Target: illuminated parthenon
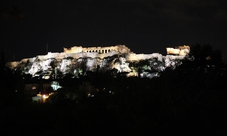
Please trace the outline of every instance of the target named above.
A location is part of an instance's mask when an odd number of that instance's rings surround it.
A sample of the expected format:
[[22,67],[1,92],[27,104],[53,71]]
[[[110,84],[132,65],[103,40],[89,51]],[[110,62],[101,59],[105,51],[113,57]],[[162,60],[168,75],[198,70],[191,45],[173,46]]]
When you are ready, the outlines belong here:
[[129,48],[124,45],[116,45],[116,46],[100,47],[90,47],[84,48],[81,46],[76,46],[69,48],[62,48],[64,49],[64,53],[78,53],[85,52],[90,53],[95,52],[103,54],[104,53],[109,53],[111,51],[115,51],[121,53],[129,53],[131,52]]
[[[56,78],[61,78],[65,75],[72,75],[73,79],[75,77],[77,78],[86,75],[86,72],[97,72],[97,68],[101,72],[116,70],[119,73],[126,72],[128,77],[132,76],[136,76],[152,78],[160,75],[160,72],[164,71],[168,67],[174,69],[181,64],[181,60],[188,57],[189,52],[190,54],[190,48],[188,45],[178,46],[174,48],[166,47],[167,55],[163,55],[158,53],[144,54],[137,54],[132,52],[129,48],[124,45],[114,45],[116,46],[98,47],[90,47],[74,46],[70,48],[63,48],[64,52],[56,53],[58,52],[53,53],[49,52],[45,55],[39,55],[32,58],[26,58],[16,62],[7,62],[6,66],[14,70],[18,70],[26,75],[30,75],[33,77],[40,77],[40,75],[43,79]],[[146,64],[139,66],[139,61],[144,61]]]
[[[98,53],[103,54],[108,53],[112,51],[118,52],[121,53],[131,53],[130,49],[124,45],[115,45],[117,46],[100,47],[85,47],[85,48],[81,46],[74,46],[70,48],[63,48],[65,54],[66,53],[79,53],[83,52],[88,53]],[[168,47],[166,48],[167,54],[170,54],[183,56],[187,55],[190,51],[190,47],[187,45],[182,45],[184,46],[179,46],[176,48]]]

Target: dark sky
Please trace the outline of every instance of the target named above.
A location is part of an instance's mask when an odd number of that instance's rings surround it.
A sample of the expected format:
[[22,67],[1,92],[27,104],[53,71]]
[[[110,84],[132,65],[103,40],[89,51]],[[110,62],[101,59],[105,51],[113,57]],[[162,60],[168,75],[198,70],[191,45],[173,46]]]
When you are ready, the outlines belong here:
[[120,44],[124,44],[130,48],[134,53],[155,53],[153,52],[165,53],[165,47],[169,46],[173,47],[186,44],[192,45],[199,44],[203,45],[208,44],[212,45],[214,49],[220,49],[223,53],[223,59],[227,60],[227,51],[226,42],[227,36],[226,32],[227,28],[227,13],[226,2],[223,0],[85,0],[81,1],[77,0],[3,0],[0,4],[1,11],[0,26],[0,48],[4,50],[7,60],[12,61],[14,54],[17,61],[23,58],[32,57],[38,55],[42,55],[46,54],[46,46],[48,43],[49,52],[62,52],[63,47],[71,47],[75,45],[88,46],[106,46]]

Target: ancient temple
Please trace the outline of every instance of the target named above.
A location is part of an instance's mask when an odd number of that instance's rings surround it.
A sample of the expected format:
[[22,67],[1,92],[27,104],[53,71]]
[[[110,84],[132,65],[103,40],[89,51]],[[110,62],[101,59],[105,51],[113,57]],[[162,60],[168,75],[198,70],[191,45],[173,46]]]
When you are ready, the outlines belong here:
[[87,47],[85,48],[81,46],[74,46],[70,48],[63,48],[65,54],[66,53],[78,53],[85,52],[90,53],[94,52],[101,53],[109,53],[111,51],[115,51],[121,53],[129,53],[131,52],[129,48],[124,45],[116,45],[116,46],[100,47]]

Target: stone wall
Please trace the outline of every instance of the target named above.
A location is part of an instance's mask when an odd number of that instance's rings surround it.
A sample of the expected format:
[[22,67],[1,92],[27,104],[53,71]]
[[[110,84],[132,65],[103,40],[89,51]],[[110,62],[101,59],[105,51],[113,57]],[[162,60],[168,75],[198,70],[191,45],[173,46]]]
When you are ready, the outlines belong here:
[[186,45],[182,45],[184,46],[179,46],[176,48],[172,48],[168,47],[166,48],[167,54],[177,55],[182,56],[186,56],[190,51],[190,46]]

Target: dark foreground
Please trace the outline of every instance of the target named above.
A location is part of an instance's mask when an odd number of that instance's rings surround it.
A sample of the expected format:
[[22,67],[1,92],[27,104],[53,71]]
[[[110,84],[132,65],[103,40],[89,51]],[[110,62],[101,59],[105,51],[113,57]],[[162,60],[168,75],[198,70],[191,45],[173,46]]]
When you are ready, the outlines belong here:
[[[110,79],[101,78],[97,79],[90,79],[89,82],[100,89],[93,97],[87,97],[82,93],[77,99],[70,99],[66,98],[64,92],[51,101],[44,104],[32,103],[24,99],[19,99],[18,96],[11,96],[14,98],[5,98],[1,97],[0,126],[1,136],[6,135],[27,135],[31,136],[70,135],[155,135],[173,135],[177,136],[208,135],[220,136],[227,135],[227,94],[226,75],[222,75],[215,73],[189,73],[185,74],[166,71],[161,77],[154,79],[124,78]],[[72,93],[77,91],[68,86],[68,91]],[[19,98],[25,98],[21,96]],[[110,93],[110,91],[115,93]]]

